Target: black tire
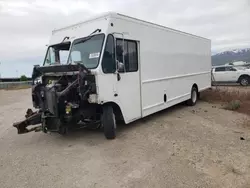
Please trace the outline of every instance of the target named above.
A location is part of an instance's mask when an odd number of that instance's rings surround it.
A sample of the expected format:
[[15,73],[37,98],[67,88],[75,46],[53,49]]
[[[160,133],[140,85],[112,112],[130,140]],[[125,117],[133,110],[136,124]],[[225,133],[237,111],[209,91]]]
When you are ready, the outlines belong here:
[[199,95],[196,87],[192,87],[191,92],[191,98],[187,101],[187,105],[192,106],[196,105]]
[[107,139],[114,139],[116,136],[116,126],[115,115],[114,115],[112,106],[110,106],[106,105],[108,106],[103,106],[102,123],[104,131],[104,134]]
[[59,127],[59,129],[58,133],[63,136],[67,135],[68,133],[68,127],[63,125]]
[[240,77],[239,82],[241,86],[248,86],[249,84],[249,77],[245,76],[241,76],[243,77]]

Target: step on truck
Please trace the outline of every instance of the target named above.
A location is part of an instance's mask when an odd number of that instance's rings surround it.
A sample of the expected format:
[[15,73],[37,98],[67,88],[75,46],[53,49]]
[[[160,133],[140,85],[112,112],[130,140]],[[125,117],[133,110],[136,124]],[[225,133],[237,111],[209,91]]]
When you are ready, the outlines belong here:
[[116,124],[121,121],[127,124],[177,104],[185,101],[190,105],[195,105],[201,91],[211,87],[211,40],[159,25],[120,14],[111,12],[80,23],[52,31],[46,55],[42,65],[34,66],[32,76],[32,95],[33,107],[38,110],[33,113],[32,109],[28,109],[24,120],[13,124],[21,134],[33,131],[54,132],[66,134],[69,129],[86,127],[92,129],[103,129],[105,137],[109,139],[114,139],[116,135]]

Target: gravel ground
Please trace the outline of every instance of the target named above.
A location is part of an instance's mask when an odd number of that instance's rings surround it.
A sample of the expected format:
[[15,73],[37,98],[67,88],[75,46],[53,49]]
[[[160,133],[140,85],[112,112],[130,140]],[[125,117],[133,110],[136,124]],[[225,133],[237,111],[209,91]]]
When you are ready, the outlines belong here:
[[[126,126],[125,125],[118,127],[117,139],[110,141],[106,140],[101,132],[83,130],[71,133],[65,137],[55,134],[31,133],[24,135],[17,135],[17,130],[11,126],[13,122],[23,117],[27,107],[31,106],[30,90],[19,90],[15,91],[0,91],[0,188],[37,188],[106,187],[157,187],[190,188],[201,187],[250,188],[250,129],[242,127],[241,123],[246,116],[234,112],[226,111],[208,103],[200,102],[194,107],[187,107],[183,105],[179,105]],[[240,137],[246,139],[241,141]]]

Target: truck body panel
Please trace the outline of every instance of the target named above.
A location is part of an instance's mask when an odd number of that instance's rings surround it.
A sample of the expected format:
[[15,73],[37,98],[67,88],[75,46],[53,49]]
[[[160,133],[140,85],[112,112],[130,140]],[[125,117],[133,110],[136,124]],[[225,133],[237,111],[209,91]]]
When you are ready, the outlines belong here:
[[[191,94],[191,89],[194,83],[198,86],[198,90],[201,91],[211,87],[211,41],[202,37],[197,36],[155,24],[116,13],[108,13],[99,17],[71,26],[54,31],[49,44],[55,44],[60,42],[65,36],[69,36],[71,41],[87,35],[97,28],[102,30],[105,35],[112,34],[117,38],[136,41],[138,50],[138,71],[132,72],[120,73],[121,79],[119,82],[116,74],[105,74],[102,70],[101,61],[95,70],[98,95],[98,103],[103,104],[109,102],[114,102],[119,106],[122,112],[125,122],[128,123],[189,99]],[[102,60],[103,51],[105,46],[104,44],[101,56]],[[166,103],[164,100],[164,95],[166,95]]]

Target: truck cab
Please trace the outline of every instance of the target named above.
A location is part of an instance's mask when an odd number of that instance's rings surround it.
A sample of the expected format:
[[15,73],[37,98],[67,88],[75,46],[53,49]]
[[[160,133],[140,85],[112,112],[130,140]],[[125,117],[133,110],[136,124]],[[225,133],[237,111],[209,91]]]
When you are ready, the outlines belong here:
[[[58,132],[64,135],[74,123],[76,128],[82,127],[93,128],[103,128],[107,139],[111,139],[115,138],[116,121],[121,121],[128,123],[137,119],[141,118],[139,64],[139,45],[138,41],[131,39],[127,36],[125,40],[125,34],[114,28],[115,26],[111,19],[111,15],[109,14],[98,18],[57,30],[53,31],[43,64],[42,66],[35,66],[32,75],[33,80],[32,93],[33,106],[39,110],[39,113],[27,112],[27,117],[36,117],[34,122],[38,123],[40,118],[42,124],[41,128],[43,132]],[[19,134],[29,132],[27,128],[19,129],[25,126],[15,125],[19,130]],[[131,103],[135,106],[130,108]],[[34,124],[33,120],[29,123]]]

